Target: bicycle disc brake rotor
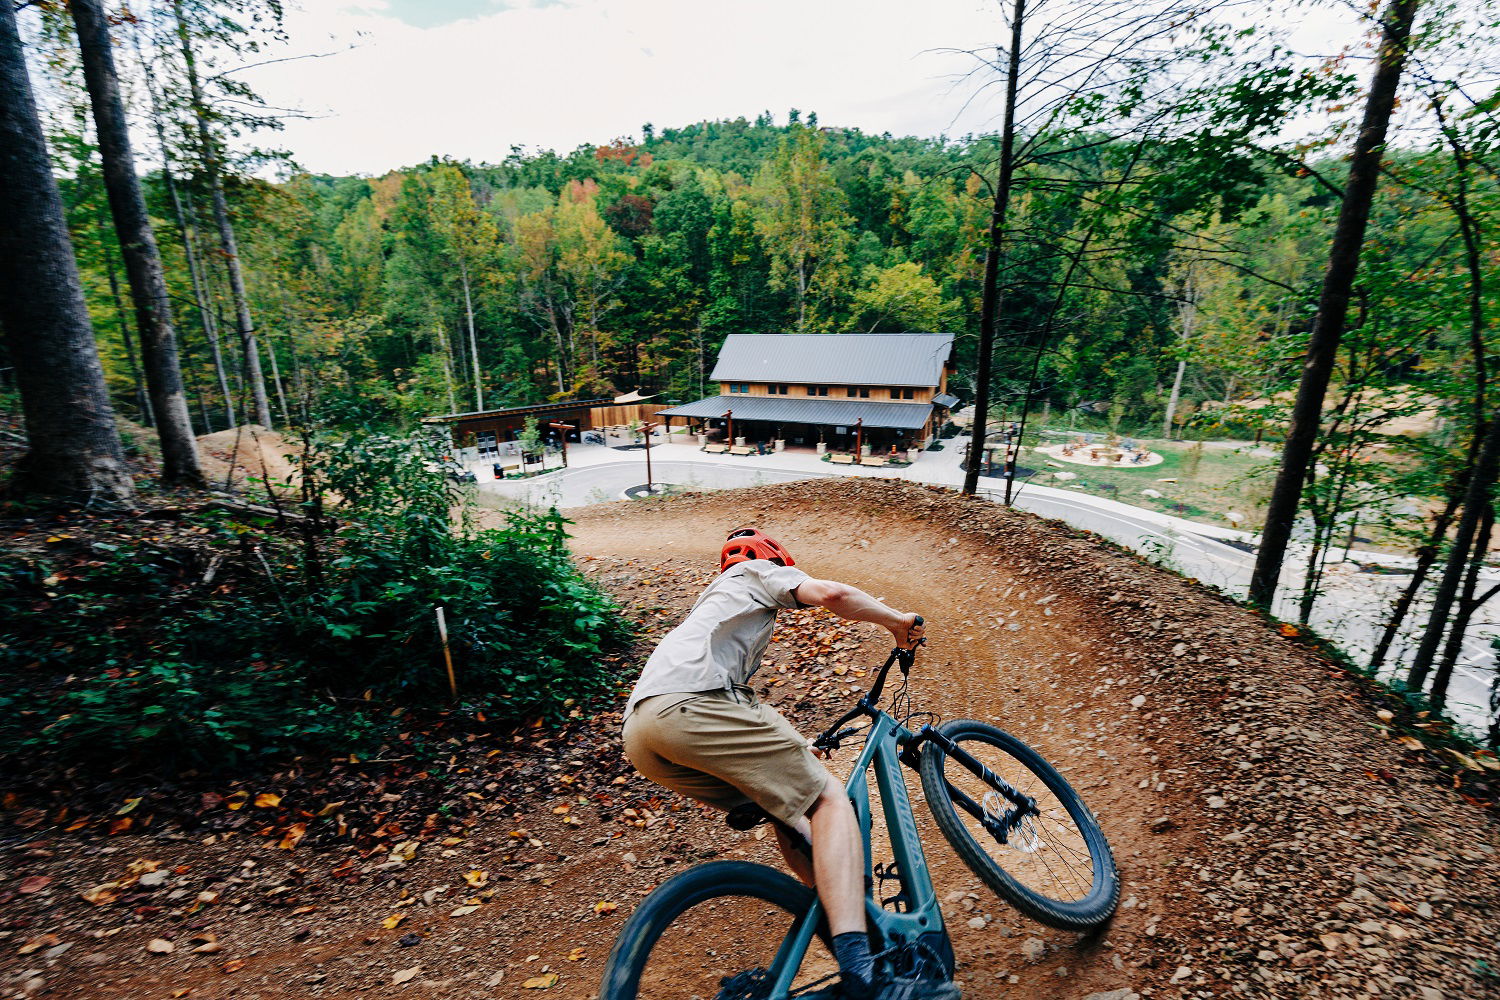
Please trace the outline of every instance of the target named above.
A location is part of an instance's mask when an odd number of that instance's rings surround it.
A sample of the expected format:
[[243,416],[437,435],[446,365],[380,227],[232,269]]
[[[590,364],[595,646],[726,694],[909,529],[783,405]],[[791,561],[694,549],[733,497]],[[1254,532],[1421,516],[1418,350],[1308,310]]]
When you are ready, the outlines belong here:
[[721,980],[722,988],[712,1000],[764,1000],[770,993],[769,972],[764,968],[755,968]]
[[[1005,845],[1022,853],[1032,853],[1045,845],[1034,821],[1034,817],[1025,816],[1018,822],[1012,821]],[[1009,800],[996,791],[987,791],[984,796],[982,806],[987,817],[995,822],[1004,824],[1009,810]]]

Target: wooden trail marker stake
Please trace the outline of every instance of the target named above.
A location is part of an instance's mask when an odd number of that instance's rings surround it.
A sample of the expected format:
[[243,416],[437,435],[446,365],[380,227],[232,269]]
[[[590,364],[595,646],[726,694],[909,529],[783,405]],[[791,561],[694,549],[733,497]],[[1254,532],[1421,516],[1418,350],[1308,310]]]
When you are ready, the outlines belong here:
[[458,697],[455,677],[449,644],[445,618],[445,609],[439,605],[435,610],[436,619],[445,661],[448,681],[452,698],[456,703]]

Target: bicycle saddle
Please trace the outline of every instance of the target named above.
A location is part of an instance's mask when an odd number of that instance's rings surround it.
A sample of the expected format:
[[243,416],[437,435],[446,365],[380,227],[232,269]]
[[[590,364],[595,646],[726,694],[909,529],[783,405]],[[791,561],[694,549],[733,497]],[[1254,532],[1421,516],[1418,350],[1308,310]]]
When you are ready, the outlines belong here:
[[773,819],[764,809],[754,802],[747,802],[730,809],[725,816],[725,821],[728,826],[738,831],[748,831],[761,824]]

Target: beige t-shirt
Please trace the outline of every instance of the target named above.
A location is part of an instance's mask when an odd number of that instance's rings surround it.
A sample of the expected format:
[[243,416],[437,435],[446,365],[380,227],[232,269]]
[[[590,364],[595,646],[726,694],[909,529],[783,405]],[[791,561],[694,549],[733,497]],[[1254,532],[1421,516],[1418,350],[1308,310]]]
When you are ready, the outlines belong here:
[[777,610],[798,607],[793,591],[810,577],[796,568],[779,566],[768,560],[750,560],[736,564],[720,574],[698,599],[685,620],[662,639],[647,662],[625,708],[626,718],[641,699],[660,694],[705,692],[746,684],[759,665],[770,640]]

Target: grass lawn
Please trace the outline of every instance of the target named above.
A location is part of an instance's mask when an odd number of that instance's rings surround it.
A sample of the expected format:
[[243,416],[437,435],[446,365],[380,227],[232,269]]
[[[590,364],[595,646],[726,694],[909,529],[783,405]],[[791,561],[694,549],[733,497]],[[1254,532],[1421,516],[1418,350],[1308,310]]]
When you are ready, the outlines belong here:
[[[1163,462],[1146,468],[1118,467],[1092,467],[1059,462],[1064,468],[1047,464],[1050,457],[1028,448],[1021,463],[1038,469],[1037,483],[1116,499],[1129,504],[1223,527],[1233,526],[1223,515],[1231,509],[1245,516],[1239,525],[1253,530],[1261,523],[1276,464],[1275,459],[1251,456],[1252,447],[1232,448],[1205,443],[1195,452],[1195,443],[1135,438],[1138,442],[1163,456]],[[1074,472],[1079,478],[1066,482],[1052,478],[1052,472]],[[1161,498],[1142,495],[1145,488],[1162,493]],[[1061,439],[1050,434],[1042,440],[1045,445]]]

